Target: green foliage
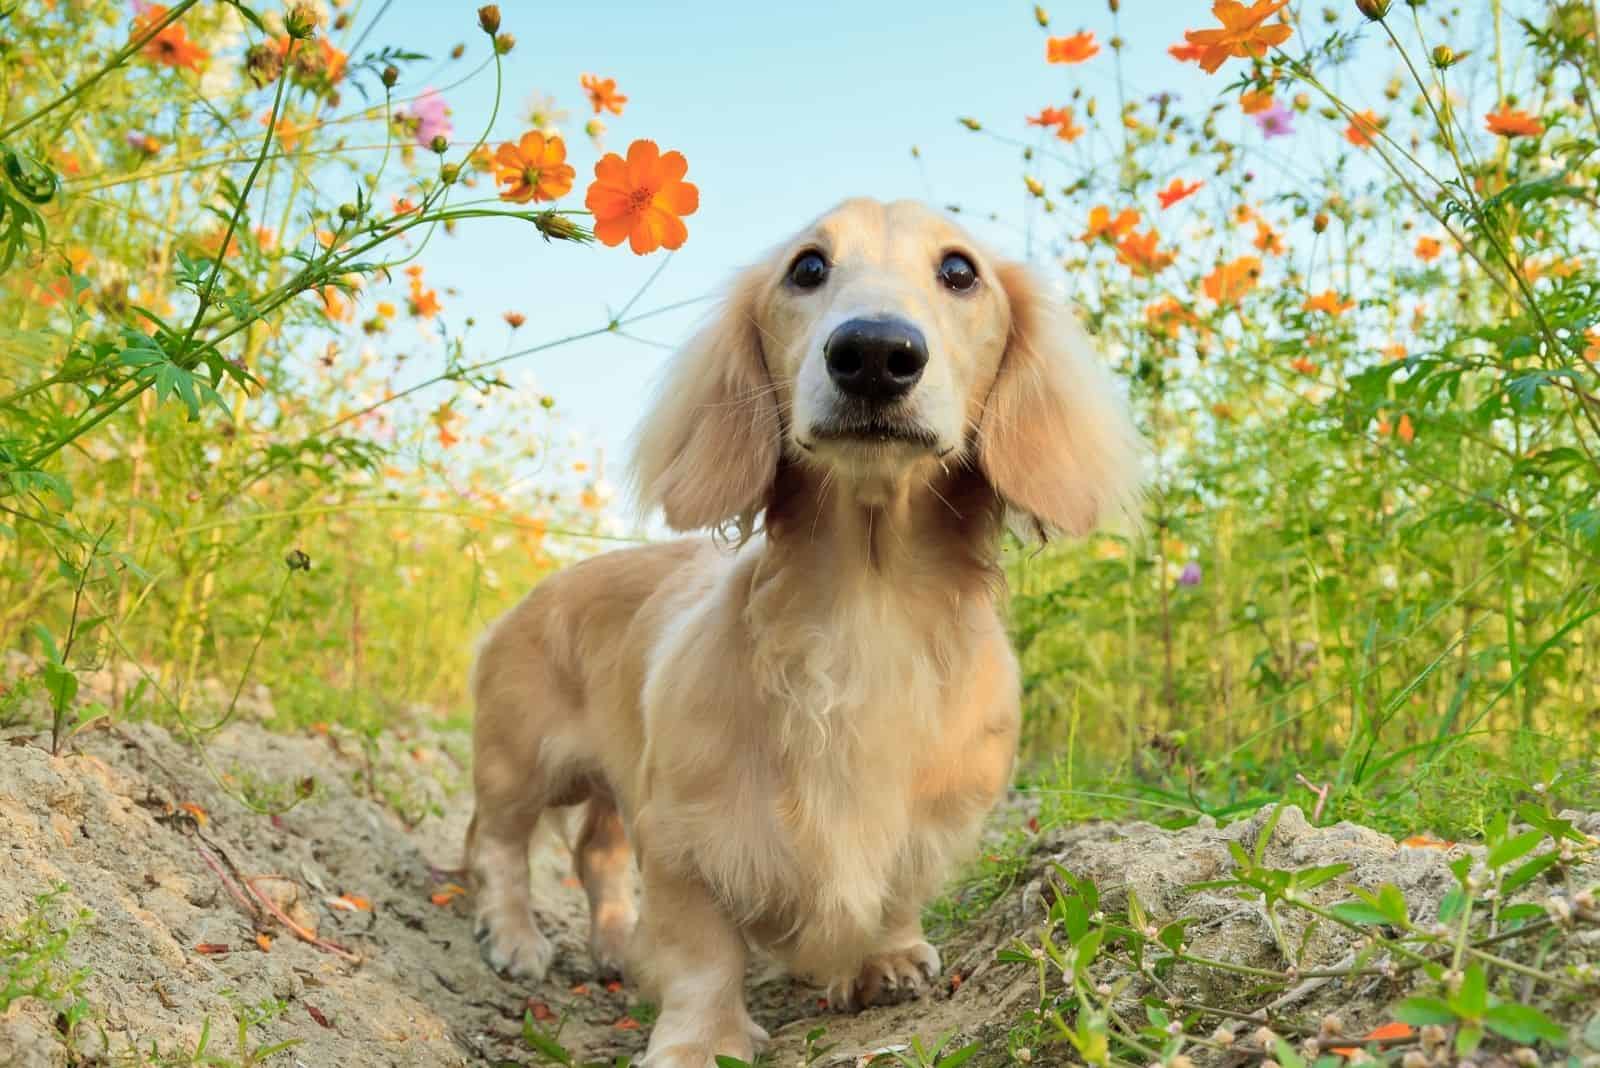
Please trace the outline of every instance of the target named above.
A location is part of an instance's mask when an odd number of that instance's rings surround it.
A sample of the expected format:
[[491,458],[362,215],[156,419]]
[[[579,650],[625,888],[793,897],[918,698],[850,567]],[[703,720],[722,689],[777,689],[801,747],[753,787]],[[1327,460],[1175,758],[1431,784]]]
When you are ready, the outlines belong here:
[[60,917],[60,899],[68,888],[59,885],[35,898],[31,909],[17,923],[0,931],[0,1015],[6,1014],[13,1004],[24,999],[38,1000],[57,1021],[60,1031],[68,1040],[89,1013],[89,1006],[80,989],[88,975],[87,970],[69,967],[65,953],[68,942],[92,917],[85,909],[64,920]]

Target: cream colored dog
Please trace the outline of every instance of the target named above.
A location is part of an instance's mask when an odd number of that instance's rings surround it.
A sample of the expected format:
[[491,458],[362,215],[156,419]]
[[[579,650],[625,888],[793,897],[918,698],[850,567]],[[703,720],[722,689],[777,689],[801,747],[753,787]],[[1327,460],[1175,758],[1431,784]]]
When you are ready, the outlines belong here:
[[[1080,533],[1137,503],[1140,444],[1123,402],[1080,329],[1043,294],[1024,266],[994,260],[948,218],[916,203],[845,202],[739,278],[721,312],[686,347],[637,439],[634,471],[641,497],[678,530],[721,528],[730,538],[701,537],[603,554],[551,576],[491,629],[475,669],[475,814],[467,845],[483,954],[497,971],[538,981],[552,957],[529,900],[529,839],[542,814],[556,806],[586,806],[574,853],[591,907],[591,949],[602,969],[622,964],[660,1007],[644,1063],[652,1068],[706,1068],[719,1053],[748,1059],[765,1034],[747,1013],[742,986],[752,946],[826,988],[835,1005],[854,1006],[921,990],[941,969],[918,918],[1007,786],[1018,728],[1018,674],[1004,628],[998,542],[1008,507],[1038,529]],[[630,859],[642,873],[641,913],[636,925]]]

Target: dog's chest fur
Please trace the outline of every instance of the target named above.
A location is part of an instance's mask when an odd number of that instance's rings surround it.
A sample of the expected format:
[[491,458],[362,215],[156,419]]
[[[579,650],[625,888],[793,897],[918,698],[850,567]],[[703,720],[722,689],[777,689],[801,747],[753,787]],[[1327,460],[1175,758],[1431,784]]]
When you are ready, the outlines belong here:
[[[693,701],[711,711],[700,730],[651,740],[651,759],[674,764],[673,784],[692,783],[693,793],[660,799],[671,826],[662,843],[695,868],[750,937],[783,958],[794,971],[824,980],[851,972],[886,929],[910,917],[975,830],[990,801],[949,805],[925,788],[941,763],[961,760],[966,708],[975,632],[998,633],[991,604],[962,605],[947,594],[907,598],[903,587],[860,576],[858,582],[819,582],[800,571],[767,577],[754,570],[734,575],[698,622],[691,617],[669,641],[673,660],[695,656],[696,630],[726,639],[726,612],[737,609],[750,669],[741,688],[731,691],[723,679],[704,679],[689,692],[646,694],[652,700]],[[992,793],[987,781],[978,789],[944,775],[954,792]],[[697,774],[680,774],[692,762]]]

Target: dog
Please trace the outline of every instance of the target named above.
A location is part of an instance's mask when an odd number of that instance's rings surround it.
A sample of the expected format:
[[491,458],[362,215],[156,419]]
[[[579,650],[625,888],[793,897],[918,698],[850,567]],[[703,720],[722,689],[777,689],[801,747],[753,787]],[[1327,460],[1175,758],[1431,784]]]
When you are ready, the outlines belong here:
[[473,669],[475,809],[466,847],[482,955],[497,972],[537,982],[553,956],[529,900],[530,835],[548,810],[583,805],[574,861],[590,904],[592,956],[605,972],[622,966],[660,1008],[643,1063],[650,1068],[707,1068],[719,1054],[748,1060],[767,1035],[748,1014],[742,987],[752,949],[826,989],[831,1004],[848,1009],[921,992],[940,975],[940,957],[921,932],[920,911],[975,842],[1011,775],[1019,724],[1019,671],[1004,628],[1000,540],[1008,520],[1040,533],[1086,534],[1105,518],[1137,512],[1142,448],[1126,404],[1085,334],[1023,265],[996,259],[944,215],[914,202],[853,199],[840,205],[737,277],[723,306],[675,358],[659,398],[634,439],[633,488],[674,530],[714,533],[601,554],[551,575],[488,631]]

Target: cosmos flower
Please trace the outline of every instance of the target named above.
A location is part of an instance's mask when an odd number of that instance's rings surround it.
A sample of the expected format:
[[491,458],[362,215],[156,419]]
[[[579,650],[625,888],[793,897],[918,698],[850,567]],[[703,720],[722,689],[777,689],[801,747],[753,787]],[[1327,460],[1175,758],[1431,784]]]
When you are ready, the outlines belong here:
[[1263,136],[1269,139],[1293,134],[1292,113],[1280,103],[1274,102],[1269,108],[1255,114],[1253,118]]
[[449,140],[454,128],[449,118],[451,109],[441,94],[436,89],[426,88],[412,103],[410,109],[403,115],[416,125],[414,140],[420,146],[429,147],[437,136]]
[[675,251],[688,237],[682,218],[698,209],[698,188],[684,180],[688,167],[685,157],[675,150],[663,154],[652,140],[636,140],[629,146],[627,159],[610,152],[595,164],[595,179],[586,193],[586,205],[594,216],[594,236],[608,246],[615,246],[627,239],[634,254],[644,255],[663,247]]

